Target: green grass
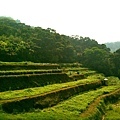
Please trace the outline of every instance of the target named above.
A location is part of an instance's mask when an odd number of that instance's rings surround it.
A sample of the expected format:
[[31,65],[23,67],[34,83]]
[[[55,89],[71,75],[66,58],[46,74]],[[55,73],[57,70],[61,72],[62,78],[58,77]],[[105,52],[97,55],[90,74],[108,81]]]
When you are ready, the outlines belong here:
[[65,70],[70,71],[85,71],[90,70],[88,68],[78,67],[67,67],[69,68],[65,68]]
[[8,91],[4,92],[0,92],[0,100],[13,99],[13,98],[24,97],[28,96],[41,94],[56,90],[63,88],[77,85],[89,83],[94,82],[100,80],[100,78],[104,77],[103,76],[99,74],[95,74],[97,75],[94,75],[90,77],[89,77],[86,79],[76,81],[64,83],[56,84],[48,85],[43,87],[29,88],[21,90]]
[[26,69],[55,69],[60,68],[59,64],[45,63],[39,63],[25,62],[0,62],[0,70],[4,71],[7,70],[13,70],[17,69],[15,70]]
[[0,71],[0,75],[14,75],[27,74],[35,74],[38,73],[36,74],[45,73],[51,73],[58,72],[62,72],[62,70],[60,69],[51,69],[47,70],[44,69],[40,70],[14,70],[4,71]]
[[[27,113],[25,112],[24,112],[20,114],[12,113],[14,114],[8,114],[2,111],[1,104],[0,107],[0,120],[43,120],[78,120],[83,119],[79,117],[81,112],[85,111],[88,106],[94,99],[103,94],[108,92],[113,91],[118,88],[120,88],[120,81],[118,78],[114,77],[108,77],[108,86],[101,88],[100,88],[96,90],[92,90],[87,92],[81,93],[79,95],[73,96],[67,100],[61,102],[55,106],[53,107],[47,108],[42,110],[38,109],[31,109],[31,111]],[[0,92],[0,102],[1,102],[5,100],[12,99],[16,98],[23,97],[38,95],[42,94],[56,90],[63,88],[64,88],[77,85],[89,83],[104,79],[104,75],[95,73],[95,71],[92,71],[85,68],[69,68],[64,70],[69,76],[72,72],[72,74],[76,74],[76,71],[79,71],[81,75],[82,74],[92,74],[85,79],[71,82],[49,85],[43,87],[29,88],[21,90],[8,91],[4,92]],[[115,105],[110,105],[108,108],[108,110],[105,117],[105,120],[115,120],[112,118],[118,118],[115,116],[119,115],[120,111],[120,108]],[[27,63],[28,64],[35,64],[30,62],[31,63]],[[22,64],[27,64],[25,63],[23,62]],[[5,63],[8,64],[12,64],[10,63]],[[117,104],[120,106],[120,103]],[[21,64],[22,63],[17,63],[19,64]],[[15,64],[17,64],[16,63],[12,63]]]
[[105,119],[103,120],[120,120],[120,101],[114,104],[109,104],[107,108],[107,111],[104,117]]
[[64,101],[53,107],[41,110],[37,109],[38,110],[30,110],[32,111],[28,113],[16,114],[17,115],[8,114],[1,112],[1,113],[0,117],[6,119],[10,118],[12,119],[16,119],[14,118],[19,119],[17,118],[22,119],[30,119],[30,120],[34,118],[34,119],[43,120],[50,120],[48,119],[55,120],[68,120],[72,119],[70,120],[76,119],[74,120],[80,119],[79,117],[80,113],[82,113],[95,98],[105,93],[105,92],[109,92],[114,90],[118,88],[115,86],[105,86],[107,87],[100,88],[96,90],[89,91],[82,94],[80,94],[76,96],[74,96],[65,101]]
[[57,65],[59,64],[51,63],[36,63],[29,61],[17,62],[1,62],[0,60],[0,65],[27,65],[25,64],[30,65]]
[[116,77],[112,76],[108,77],[107,76],[108,81],[108,85],[118,85],[119,84],[120,86],[120,79]]
[[[100,74],[97,74],[89,76],[88,75],[87,79],[80,80],[71,82],[56,84],[49,85],[42,87],[29,88],[21,90],[17,90],[11,91],[0,92],[0,100],[5,100],[21,97],[25,97],[33,95],[37,95],[40,94],[38,95],[42,94],[56,90],[63,88],[64,88],[77,85],[89,83],[94,82],[100,80],[104,78],[104,76]],[[117,79],[115,76],[114,79]],[[113,78],[112,76],[111,80]],[[118,86],[119,88],[119,83]]]
[[66,74],[70,76],[71,75],[77,74],[78,71],[80,75],[81,74],[87,75],[88,73],[88,75],[92,74],[96,74],[96,71],[90,70],[88,68],[84,68],[81,67],[77,68],[67,68],[62,70],[65,72],[66,72]]

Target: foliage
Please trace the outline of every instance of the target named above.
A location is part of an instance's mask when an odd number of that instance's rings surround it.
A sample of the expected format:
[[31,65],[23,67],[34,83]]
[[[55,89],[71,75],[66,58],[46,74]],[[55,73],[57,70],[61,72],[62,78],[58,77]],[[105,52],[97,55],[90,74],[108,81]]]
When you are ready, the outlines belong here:
[[97,78],[96,76],[99,76],[104,77],[98,74],[96,75],[91,75],[93,76],[86,78],[88,79],[79,80],[65,83],[61,83],[49,85],[47,85],[43,87],[27,88],[28,89],[19,90],[15,90],[13,91],[9,90],[11,91],[0,92],[0,97],[1,101],[3,98],[3,100],[5,99],[9,99],[21,97],[27,97],[25,96],[35,95],[40,94],[38,95],[45,93],[55,90],[58,90],[62,88],[65,88],[74,86],[88,83],[96,82],[102,79],[99,78],[101,77]]
[[8,62],[4,63],[2,62],[1,64],[0,62],[0,67],[1,73],[3,71],[7,71],[7,72],[11,70],[11,71],[15,70],[13,71],[18,70],[41,70],[45,69],[43,70],[47,69],[45,70],[49,69],[47,70],[54,69],[52,70],[58,69],[61,67],[57,64],[49,64],[45,63],[47,64],[33,63],[29,63],[27,62],[23,63],[15,62],[17,63],[13,62],[13,63],[10,62],[6,63]]
[[[107,67],[107,63],[105,61],[109,54],[107,56],[107,52],[105,50],[97,48],[98,47],[94,47],[90,49],[86,49],[83,54],[82,57],[83,55],[82,60],[83,61],[81,61],[84,65],[89,67],[90,68],[97,70],[97,71],[105,73],[106,72],[110,72],[106,69],[109,69]],[[101,66],[102,65],[104,66]],[[104,67],[106,68],[103,68]]]
[[120,61],[120,49],[119,49],[115,52],[113,53],[115,54],[113,54],[111,59],[114,64],[113,72],[116,77],[117,75],[120,79],[120,63],[119,65]]
[[119,77],[120,79],[120,63],[119,65],[120,59],[120,49],[113,53],[111,53],[109,48],[107,48],[105,44],[98,44],[95,40],[88,37],[75,36],[71,36],[61,35],[55,31],[56,30],[50,28],[44,29],[40,27],[32,27],[24,24],[17,20],[13,20],[12,18],[2,17],[0,17],[0,61],[2,61],[7,62],[5,61],[11,62],[18,61],[16,62],[26,61],[50,63],[68,63],[79,62],[86,66],[99,72],[103,73],[107,76],[111,75],[114,76],[114,75]]
[[78,38],[61,35],[54,30],[50,28],[46,29],[42,29],[41,27],[33,27],[26,25],[23,23],[17,22],[11,18],[1,17],[0,20],[0,47],[1,45],[0,50],[1,55],[0,56],[4,56],[5,57],[0,57],[0,60],[3,61],[25,61],[44,62],[72,62],[77,61],[78,58],[81,53],[87,48],[89,48],[97,46],[101,48],[102,46],[98,44],[95,40],[91,40],[91,39],[87,37],[83,38],[83,37]]
[[74,96],[67,100],[62,102],[59,104],[53,107],[41,110],[37,109],[39,110],[31,110],[31,112],[19,114],[14,115],[10,114],[7,114],[2,112],[1,114],[1,118],[3,118],[7,119],[8,115],[10,119],[11,118],[15,119],[13,118],[28,119],[32,119],[34,117],[36,119],[59,119],[57,120],[62,119],[69,119],[67,120],[72,119],[70,120],[75,119],[80,119],[80,113],[84,112],[87,108],[89,104],[93,101],[94,101],[95,98],[101,95],[106,91],[111,92],[109,91],[113,91],[117,88],[115,86],[111,86],[107,87],[109,86],[101,88],[100,88],[96,90],[86,92],[82,94],[80,94],[76,96]]
[[119,78],[112,76],[107,77],[108,79],[108,85],[120,85],[120,81]]
[[83,52],[81,60],[81,63],[85,64],[83,65],[85,66],[95,70],[101,73],[103,73],[107,76],[115,75],[119,77],[119,75],[115,73],[118,73],[119,70],[119,67],[118,69],[117,65],[115,65],[115,59],[117,59],[117,60],[116,63],[118,64],[119,58],[118,60],[116,56],[111,53],[110,53],[107,51],[106,50],[95,47],[94,47],[90,49],[87,49]]
[[61,35],[55,32],[55,30],[48,28],[50,29],[43,29],[39,27],[32,27],[19,22],[16,22],[15,20],[8,18],[3,17],[1,18],[0,19],[0,47],[0,57],[1,55],[0,60],[3,61],[25,61],[44,62],[72,62],[74,61],[74,57],[71,56],[75,56],[75,51],[73,48],[73,47],[68,40],[66,40],[65,36],[61,36]]
[[[105,113],[106,109],[106,105],[109,103],[116,103],[114,102],[119,101],[120,95],[120,89],[116,89],[118,90],[115,90],[109,93],[108,91],[108,94],[102,95],[96,98],[92,104],[90,104],[90,105],[86,111],[79,116],[83,118],[83,120],[89,120],[93,119],[98,120],[98,119],[102,119],[105,117],[102,118],[102,117]],[[104,93],[106,93],[105,91]]]
[[16,110],[19,112],[28,111],[32,108],[38,108],[42,109],[48,107],[54,106],[55,105],[61,101],[65,100],[69,98],[74,95],[81,93],[79,92],[87,91],[91,89],[95,89],[101,86],[102,85],[101,81],[96,81],[98,82],[91,82],[93,83],[79,85],[65,88],[50,92],[47,94],[45,94],[34,96],[22,98],[19,98],[7,101],[2,103],[2,108],[5,112],[12,113],[13,113],[15,109]]
[[35,87],[45,86],[46,85],[51,84],[64,82],[68,82],[70,80],[68,76],[64,73],[45,73],[43,74],[34,74],[18,75],[12,75],[0,76],[0,92],[5,91],[12,90],[16,90],[17,88],[17,90],[26,88]]
[[40,69],[36,70],[14,70],[4,71],[0,71],[0,75],[15,75],[28,74],[36,74],[49,73],[60,73],[63,71],[60,69],[55,69],[51,70],[53,69],[46,70],[42,69],[44,70],[38,70]]
[[107,110],[104,118],[106,120],[119,120],[120,112],[120,101],[118,101],[118,102],[114,104],[110,104],[107,106]]
[[[0,106],[0,118],[1,120],[8,119],[27,119],[25,120],[30,119],[47,119],[51,120],[56,119],[69,119],[83,119],[81,118],[80,117],[80,113],[84,112],[88,107],[94,100],[97,97],[103,94],[105,94],[115,90],[115,89],[119,88],[120,82],[118,78],[114,77],[110,76],[112,77],[108,77],[109,82],[108,86],[102,87],[94,90],[81,93],[78,95],[70,96],[72,97],[60,103],[53,107],[50,107],[46,109],[43,109],[43,110],[31,108],[30,110],[31,111],[26,113],[24,110],[23,113],[19,114],[18,115],[16,110],[15,109],[13,114],[8,114],[2,111],[1,104]],[[85,79],[81,80],[76,80],[78,81],[64,83],[49,85],[43,87],[29,88],[21,90],[16,90],[12,91],[0,92],[0,101],[2,104],[3,100],[4,102],[11,101],[15,99],[27,98],[26,97],[26,96],[31,98],[32,96],[49,93],[49,92],[58,90],[64,88],[70,87],[78,85],[87,84],[94,82],[105,79],[103,74],[98,74],[86,68],[81,69],[80,67],[75,68],[73,66],[70,68],[67,68],[68,71],[72,71],[73,73],[73,75],[76,71],[80,71],[80,73],[87,73],[91,72],[95,73],[93,74],[89,76]],[[98,110],[98,113],[92,116],[93,119],[93,117],[97,119],[99,119],[98,118],[101,113],[100,114]],[[56,97],[54,98],[53,96],[53,100],[54,100],[58,99]],[[26,104],[29,108],[29,104],[30,103]],[[24,65],[26,65],[26,63],[21,63]],[[30,63],[27,64],[35,64],[30,62]],[[2,64],[5,64],[1,62],[0,64],[4,65]],[[19,63],[15,63],[13,64],[18,64],[19,66]],[[39,65],[37,62],[36,65]],[[70,94],[71,94],[71,92],[67,93]],[[65,92],[65,96],[67,95]],[[9,64],[7,63],[6,63],[7,65]],[[101,106],[100,109],[102,109]],[[93,110],[92,108],[91,110]]]

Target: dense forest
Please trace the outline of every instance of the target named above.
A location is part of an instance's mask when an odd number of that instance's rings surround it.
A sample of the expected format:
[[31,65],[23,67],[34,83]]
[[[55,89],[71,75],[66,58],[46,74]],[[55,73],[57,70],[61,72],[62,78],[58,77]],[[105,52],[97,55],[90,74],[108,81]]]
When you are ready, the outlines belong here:
[[120,78],[120,49],[119,49],[113,53],[111,53],[109,48],[107,48],[105,44],[98,44],[96,40],[91,39],[88,37],[75,36],[71,36],[61,35],[55,31],[56,30],[50,28],[44,29],[40,27],[33,27],[20,22],[19,20],[13,20],[12,18],[4,17],[0,17],[0,61],[11,62],[30,61],[34,62],[49,63],[66,63],[79,62],[83,64],[85,66],[95,70],[99,72],[101,72],[108,76],[108,75],[112,75],[117,76]]

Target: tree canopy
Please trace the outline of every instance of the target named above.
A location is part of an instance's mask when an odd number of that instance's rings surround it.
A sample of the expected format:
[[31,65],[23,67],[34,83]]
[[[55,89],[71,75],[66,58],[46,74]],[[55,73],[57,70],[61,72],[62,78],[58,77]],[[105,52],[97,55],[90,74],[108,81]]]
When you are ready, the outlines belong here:
[[56,32],[56,30],[50,28],[44,29],[40,27],[33,27],[20,22],[20,20],[15,20],[11,18],[5,17],[0,17],[0,61],[10,62],[19,61],[25,61],[53,63],[65,63],[80,62],[85,66],[103,73],[107,75],[115,75],[120,77],[120,64],[119,66],[120,58],[120,49],[113,53],[111,53],[109,48],[107,48],[105,44],[98,44],[96,40],[91,39],[88,37],[84,37],[76,35],[77,36],[72,36],[60,35],[60,34]]

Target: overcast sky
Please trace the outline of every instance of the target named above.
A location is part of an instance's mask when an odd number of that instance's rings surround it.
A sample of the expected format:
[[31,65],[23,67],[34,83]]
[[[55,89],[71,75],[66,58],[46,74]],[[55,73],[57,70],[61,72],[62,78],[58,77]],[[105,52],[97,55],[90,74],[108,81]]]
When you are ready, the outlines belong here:
[[39,26],[43,28],[50,28],[55,29],[58,33],[67,35],[71,36],[72,35],[77,35],[85,37],[91,37],[89,38],[94,39],[100,43],[111,42],[120,41],[120,0],[0,0],[0,16],[4,16],[11,17],[14,19],[18,19],[23,23],[33,26]]

